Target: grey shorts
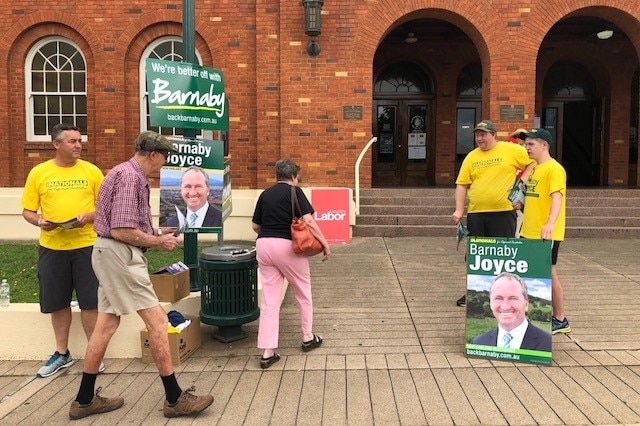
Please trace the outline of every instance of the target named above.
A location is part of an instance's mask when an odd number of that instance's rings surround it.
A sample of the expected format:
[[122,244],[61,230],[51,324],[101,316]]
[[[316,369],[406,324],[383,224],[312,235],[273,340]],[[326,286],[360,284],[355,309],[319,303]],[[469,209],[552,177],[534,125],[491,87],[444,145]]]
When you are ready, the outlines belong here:
[[156,306],[159,302],[149,278],[147,261],[141,249],[113,239],[98,237],[94,246],[92,261],[94,271],[100,282],[98,293],[98,311],[104,313],[110,313],[119,316]]
[[97,299],[98,281],[91,266],[92,247],[88,247],[70,250],[54,250],[38,246],[38,269],[40,309],[42,313],[51,313],[69,307],[74,289],[76,294],[80,308],[84,310],[95,310],[98,305]]

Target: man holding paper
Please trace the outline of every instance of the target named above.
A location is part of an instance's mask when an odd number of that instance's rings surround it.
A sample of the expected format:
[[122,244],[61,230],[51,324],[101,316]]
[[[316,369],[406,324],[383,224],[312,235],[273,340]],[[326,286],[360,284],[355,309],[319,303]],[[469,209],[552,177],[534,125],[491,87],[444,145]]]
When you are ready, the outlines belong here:
[[[90,162],[80,159],[83,146],[80,129],[73,125],[61,123],[53,127],[50,132],[56,157],[34,166],[27,177],[21,202],[24,220],[40,228],[38,256],[39,299],[41,312],[51,314],[51,321],[55,337],[56,350],[43,367],[36,373],[36,377],[48,377],[75,363],[68,349],[70,327],[72,322],[71,299],[75,290],[81,312],[81,322],[87,339],[91,337],[97,318],[97,303],[98,282],[91,265],[92,250],[96,237],[93,227],[95,204],[103,176],[101,170]],[[100,371],[104,370],[104,365],[100,364]]]

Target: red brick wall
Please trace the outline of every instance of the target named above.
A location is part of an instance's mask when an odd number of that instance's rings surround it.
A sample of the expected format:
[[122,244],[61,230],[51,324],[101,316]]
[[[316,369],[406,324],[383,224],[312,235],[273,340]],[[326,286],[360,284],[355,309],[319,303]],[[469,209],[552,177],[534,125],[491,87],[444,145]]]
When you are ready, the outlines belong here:
[[[576,59],[594,75],[609,107],[606,140],[606,184],[626,184],[628,163],[629,77],[638,66],[637,53],[640,49],[640,10],[635,3],[624,0],[451,1],[421,0],[402,2],[395,0],[325,0],[322,18],[321,54],[313,59],[305,51],[309,38],[304,33],[303,9],[298,0],[197,1],[196,6],[196,45],[206,66],[223,70],[230,107],[231,162],[234,188],[263,188],[274,181],[273,163],[284,156],[301,163],[303,185],[353,186],[355,159],[371,136],[371,113],[374,60],[379,43],[390,29],[411,19],[434,18],[448,21],[466,32],[470,40],[460,48],[436,48],[437,52],[428,56],[419,52],[378,52],[390,58],[411,54],[431,71],[436,84],[435,119],[436,184],[451,185],[454,179],[455,155],[455,80],[460,69],[478,58],[483,64],[483,116],[492,118],[504,132],[520,127],[530,127],[542,108],[541,81],[544,69],[557,59]],[[131,1],[83,2],[81,8],[61,0],[30,1],[14,0],[0,11],[0,130],[3,134],[0,175],[0,186],[22,186],[28,169],[52,155],[50,143],[27,142],[25,129],[24,60],[32,44],[44,36],[64,35],[82,48],[88,65],[89,125],[85,157],[106,170],[132,155],[132,142],[139,131],[139,86],[138,65],[143,51],[153,39],[163,35],[181,35],[182,2]],[[543,46],[544,37],[554,24],[568,15],[579,13],[603,17],[625,30],[636,51],[604,52],[578,41],[562,46]],[[525,119],[521,122],[500,122],[500,105],[525,105]],[[342,106],[363,106],[363,120],[342,120]],[[364,186],[371,183],[371,159],[368,153],[360,169]]]

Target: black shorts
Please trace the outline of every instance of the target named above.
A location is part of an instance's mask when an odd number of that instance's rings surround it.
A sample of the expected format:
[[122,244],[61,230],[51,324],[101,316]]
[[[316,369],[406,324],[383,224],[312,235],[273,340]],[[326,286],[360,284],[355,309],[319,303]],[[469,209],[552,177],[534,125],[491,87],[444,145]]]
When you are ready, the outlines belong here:
[[75,290],[80,309],[92,310],[97,308],[97,301],[98,281],[92,269],[91,259],[93,246],[71,250],[53,250],[39,246],[38,251],[39,256],[38,263],[39,295],[41,313],[52,313],[70,306],[74,289]]
[[514,238],[516,229],[516,213],[514,209],[510,211],[499,212],[467,213],[467,227],[471,236],[486,237],[497,237]]
[[552,255],[551,260],[552,265],[556,265],[558,257],[559,248],[560,244],[560,241],[553,241],[552,251]]

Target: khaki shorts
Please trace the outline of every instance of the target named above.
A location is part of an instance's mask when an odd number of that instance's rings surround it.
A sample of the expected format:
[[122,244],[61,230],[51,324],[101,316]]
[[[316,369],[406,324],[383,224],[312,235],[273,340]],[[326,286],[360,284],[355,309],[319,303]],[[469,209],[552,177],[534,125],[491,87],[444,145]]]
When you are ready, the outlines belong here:
[[99,281],[98,296],[98,312],[109,313],[119,316],[145,309],[151,308],[159,304],[158,300],[149,277],[147,261],[140,248],[109,238],[98,237],[94,246],[92,257],[92,266]]

